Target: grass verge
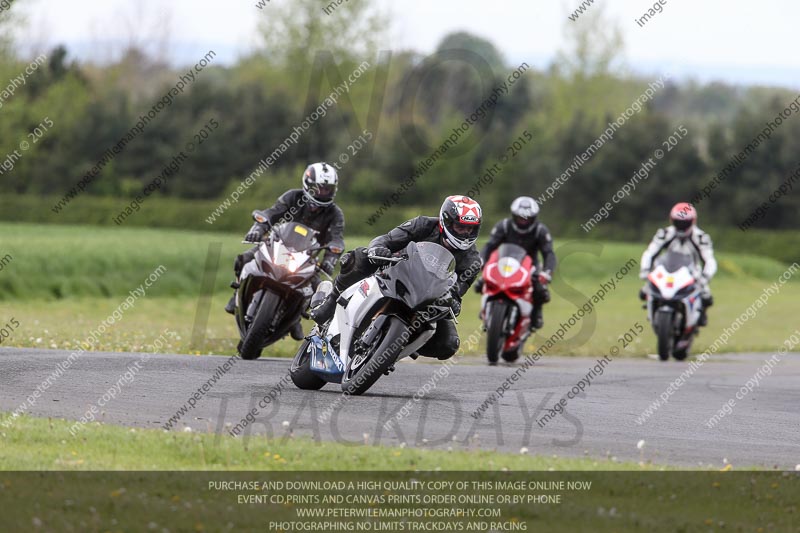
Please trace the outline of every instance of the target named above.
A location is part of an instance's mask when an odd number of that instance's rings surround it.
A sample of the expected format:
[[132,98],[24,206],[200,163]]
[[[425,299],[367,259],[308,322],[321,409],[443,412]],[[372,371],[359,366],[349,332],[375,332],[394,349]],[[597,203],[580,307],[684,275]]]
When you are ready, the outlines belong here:
[[0,418],[0,441],[3,452],[0,456],[0,470],[265,470],[274,471],[349,470],[537,470],[585,471],[628,470],[664,470],[661,466],[585,458],[544,457],[525,454],[512,454],[472,449],[440,450],[362,445],[348,445],[332,442],[319,443],[307,438],[293,437],[269,440],[263,437],[254,437],[247,439],[209,433],[167,432],[163,430],[129,428],[99,423],[88,424],[74,437],[69,432],[70,422],[59,419],[46,419],[21,415],[10,428],[3,428],[3,422],[12,418],[4,413]]

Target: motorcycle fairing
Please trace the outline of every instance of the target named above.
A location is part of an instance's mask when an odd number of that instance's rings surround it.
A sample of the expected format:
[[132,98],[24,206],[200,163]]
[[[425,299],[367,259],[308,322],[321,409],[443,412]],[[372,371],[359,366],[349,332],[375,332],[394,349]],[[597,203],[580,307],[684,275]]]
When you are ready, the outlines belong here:
[[[245,335],[248,327],[266,294],[271,292],[279,296],[286,303],[281,317],[276,317],[276,327],[268,336],[279,337],[287,333],[293,324],[287,324],[277,327],[282,316],[298,314],[313,293],[310,283],[315,274],[315,264],[313,250],[317,244],[315,231],[299,223],[291,222],[275,226],[269,239],[259,244],[252,261],[245,264],[240,275],[239,284],[236,295],[237,303],[235,316],[240,335]],[[267,338],[267,343],[272,342]]]
[[308,349],[312,351],[310,367],[315,374],[329,382],[336,383],[341,383],[345,367],[344,363],[326,338],[323,338],[318,335],[311,336]]
[[681,338],[676,341],[676,349],[681,350],[689,346],[692,340],[692,332],[696,330],[702,310],[702,301],[700,297],[700,288],[697,282],[696,267],[691,257],[685,254],[669,251],[656,260],[655,267],[648,275],[649,287],[648,285],[647,312],[648,320],[652,323],[656,312],[660,311],[667,312],[677,311],[675,327],[682,331]]
[[669,273],[663,264],[657,266],[648,276],[648,280],[657,288],[663,298],[668,300],[673,299],[680,290],[689,286],[695,283],[695,278],[686,266],[682,266],[677,270]]

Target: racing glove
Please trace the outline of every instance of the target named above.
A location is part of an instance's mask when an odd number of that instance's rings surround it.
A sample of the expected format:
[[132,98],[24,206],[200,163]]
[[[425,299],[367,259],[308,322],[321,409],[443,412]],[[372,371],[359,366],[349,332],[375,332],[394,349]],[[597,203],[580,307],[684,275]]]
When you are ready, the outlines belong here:
[[391,251],[384,246],[372,246],[367,251],[367,256],[375,256],[375,258],[370,257],[370,262],[374,264],[381,264],[385,263],[376,257],[391,257]]
[[244,240],[249,243],[260,243],[267,231],[266,225],[255,223],[251,228],[245,237]]
[[456,317],[460,315],[462,307],[461,299],[460,295],[455,287],[450,290],[450,301],[449,305],[452,309],[453,313]]
[[473,290],[477,293],[481,295],[484,284],[484,280],[481,278],[477,280],[473,286]]
[[543,285],[547,285],[552,279],[552,278],[551,274],[547,271],[543,271],[539,273],[538,277],[539,283]]
[[333,272],[335,267],[334,262],[330,261],[323,261],[320,267],[321,270],[330,276]]

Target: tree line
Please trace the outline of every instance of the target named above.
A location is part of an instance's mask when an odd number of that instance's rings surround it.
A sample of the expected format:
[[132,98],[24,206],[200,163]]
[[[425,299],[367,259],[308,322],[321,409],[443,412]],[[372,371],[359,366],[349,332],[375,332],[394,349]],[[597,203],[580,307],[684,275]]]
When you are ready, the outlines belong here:
[[[389,26],[369,0],[352,0],[327,15],[311,0],[292,2],[291,13],[276,6],[262,28],[264,46],[230,65],[211,64],[103,168],[83,192],[89,197],[118,198],[121,208],[138,196],[192,142],[194,149],[156,194],[175,201],[223,199],[270,154],[281,153],[248,193],[253,208],[269,204],[285,189],[297,186],[306,163],[324,159],[340,167],[340,202],[377,209],[388,201],[402,209],[434,207],[444,195],[465,192],[492,168],[491,183],[482,183],[479,200],[490,213],[502,213],[518,194],[539,197],[561,175],[570,175],[543,207],[543,215],[554,228],[577,228],[615,194],[659,148],[665,156],[597,229],[628,234],[650,221],[663,221],[671,204],[696,197],[726,167],[726,178],[703,198],[700,222],[736,228],[792,176],[800,162],[796,149],[800,120],[792,113],[732,169],[729,164],[799,95],[785,89],[668,80],[614,131],[614,135],[573,170],[576,161],[652,86],[653,79],[635,75],[616,65],[623,46],[603,24],[601,9],[569,25],[571,44],[545,69],[511,63],[490,41],[463,32],[446,36],[433,54],[425,55],[409,50],[379,50],[375,36]],[[76,61],[64,45],[45,52],[47,60],[7,97],[0,111],[0,160],[6,160],[33,131],[35,143],[1,177],[3,194],[61,197],[128,133],[159,97],[172,88],[187,68],[173,67],[133,45],[111,64]],[[789,230],[800,222],[800,201],[795,193],[782,194],[751,227]],[[0,86],[26,71],[31,59],[20,57],[12,43],[0,43]],[[427,170],[413,180],[413,193],[390,199],[422,166]],[[314,42],[318,37],[347,26],[347,31],[332,42]],[[335,102],[313,115],[343,83]],[[351,76],[366,62],[369,66],[356,79]],[[284,141],[300,129],[291,147]],[[689,133],[673,142],[678,128]],[[14,18],[0,18],[0,30]],[[207,126],[211,120],[218,125],[209,135]],[[44,119],[54,125],[42,132]]]

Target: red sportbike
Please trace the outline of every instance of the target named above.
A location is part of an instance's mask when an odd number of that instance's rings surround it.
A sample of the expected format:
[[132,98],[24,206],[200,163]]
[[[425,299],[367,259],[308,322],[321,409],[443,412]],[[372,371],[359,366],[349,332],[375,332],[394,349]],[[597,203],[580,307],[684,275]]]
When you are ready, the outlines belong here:
[[487,356],[490,364],[495,364],[500,356],[506,361],[510,362],[517,359],[524,343],[528,336],[533,302],[532,277],[536,268],[532,259],[521,246],[507,243],[497,248],[491,255],[483,269],[483,283],[481,312],[480,317],[487,332]]

